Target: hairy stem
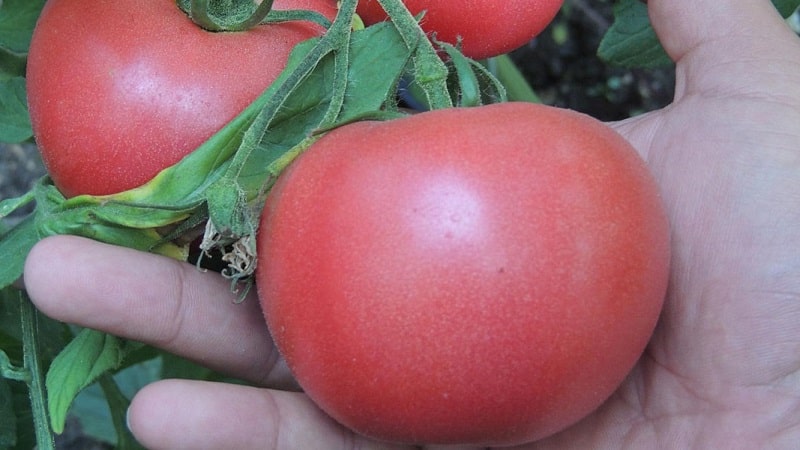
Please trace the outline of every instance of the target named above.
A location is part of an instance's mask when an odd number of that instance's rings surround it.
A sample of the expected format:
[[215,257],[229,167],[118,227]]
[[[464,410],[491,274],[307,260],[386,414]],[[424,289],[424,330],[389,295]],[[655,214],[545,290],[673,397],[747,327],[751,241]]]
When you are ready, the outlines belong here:
[[28,384],[35,432],[38,450],[56,450],[52,432],[49,423],[49,416],[47,408],[46,394],[44,384],[44,373],[40,363],[41,359],[38,335],[38,313],[25,292],[20,290],[20,317],[22,328],[24,359],[24,365],[31,375]]

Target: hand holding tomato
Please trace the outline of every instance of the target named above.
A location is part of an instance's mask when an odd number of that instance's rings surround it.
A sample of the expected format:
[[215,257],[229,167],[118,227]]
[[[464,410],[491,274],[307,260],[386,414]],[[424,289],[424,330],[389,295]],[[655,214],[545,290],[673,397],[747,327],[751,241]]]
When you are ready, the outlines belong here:
[[[536,448],[686,447],[690,446],[731,447],[791,446],[797,440],[790,434],[800,423],[791,412],[797,410],[798,366],[800,267],[796,254],[800,243],[798,197],[800,190],[800,129],[800,85],[797,80],[800,40],[785,27],[767,0],[745,3],[728,0],[649,0],[653,21],[671,56],[679,62],[676,101],[666,109],[615,124],[646,159],[662,190],[673,229],[673,266],[670,289],[660,323],[646,353],[622,387],[600,409],[570,429],[537,444]],[[292,387],[292,381],[270,343],[254,296],[238,307],[230,304],[227,282],[171,260],[70,237],[43,240],[29,256],[25,274],[28,291],[42,311],[61,319],[152,343],[263,386]],[[131,428],[142,443],[152,448],[317,448],[322,441],[329,448],[387,448],[346,432],[318,410],[303,394],[244,386],[183,381],[164,381],[147,387],[136,396],[129,413]]]

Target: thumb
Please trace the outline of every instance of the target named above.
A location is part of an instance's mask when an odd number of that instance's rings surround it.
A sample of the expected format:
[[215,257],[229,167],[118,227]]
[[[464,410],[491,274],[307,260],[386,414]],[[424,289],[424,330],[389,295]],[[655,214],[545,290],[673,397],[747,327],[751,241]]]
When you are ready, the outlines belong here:
[[769,0],[650,0],[648,3],[651,20],[660,40],[670,56],[677,62],[694,49],[706,45],[715,45],[724,46],[736,57],[741,57],[742,48],[735,46],[745,40],[755,43],[773,38],[785,38],[785,33],[792,33]]
[[672,59],[677,63],[676,82],[676,101],[684,96],[698,93],[737,94],[754,94],[758,92],[797,92],[798,86],[796,75],[785,76],[797,72],[800,59],[800,39],[789,27],[769,0],[649,0],[648,8],[652,23],[663,45]]

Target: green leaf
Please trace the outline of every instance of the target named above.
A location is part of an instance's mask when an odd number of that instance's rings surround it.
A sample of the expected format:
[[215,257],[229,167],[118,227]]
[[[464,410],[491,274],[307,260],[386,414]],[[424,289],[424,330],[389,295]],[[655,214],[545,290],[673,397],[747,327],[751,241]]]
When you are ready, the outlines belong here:
[[0,49],[0,81],[5,81],[11,78],[18,77],[25,77],[26,58],[23,56],[17,55],[3,49]]
[[534,103],[543,103],[527,81],[522,73],[513,61],[508,55],[501,55],[490,59],[486,63],[488,68],[498,79],[506,89],[508,100],[513,101],[520,101]]
[[126,343],[118,338],[96,330],[83,329],[62,351],[53,361],[47,373],[45,381],[48,395],[48,408],[54,432],[59,433],[63,432],[69,407],[80,391],[95,381],[102,375],[119,368],[130,348]]
[[609,64],[630,68],[636,67],[645,68],[653,68],[667,66],[673,63],[661,45],[651,25],[647,11],[647,5],[637,0],[621,0],[614,5],[614,22],[602,40],[598,50],[599,57]]
[[232,160],[225,175],[211,186],[207,194],[210,218],[215,232],[233,241],[254,235],[264,195],[283,168],[319,136],[316,131],[378,111],[393,102],[397,84],[409,62],[412,52],[404,43],[396,28],[391,23],[382,23],[351,33],[349,26],[350,22],[337,20],[329,33],[335,32],[337,24],[345,23],[347,27],[344,46],[336,51],[323,40],[310,41],[296,47],[290,59],[289,67],[266,93],[270,98],[245,134],[241,146]]
[[773,3],[783,17],[787,18],[793,14],[800,6],[800,0],[773,0]]
[[28,113],[25,86],[25,79],[21,77],[14,77],[5,79],[0,78],[0,142],[18,143],[29,139],[33,134]]
[[3,264],[0,264],[0,289],[5,288],[15,282],[21,277],[25,260],[28,253],[39,239],[33,216],[29,216],[0,238],[0,254],[5,255],[3,258]]
[[16,198],[7,199],[0,201],[0,219],[3,219],[13,212],[19,208],[24,206],[28,204],[34,200],[35,196],[33,192],[29,192]]
[[0,379],[4,379],[27,382],[30,378],[30,373],[24,368],[13,365],[9,356],[2,350],[0,350]]
[[0,48],[21,55],[27,54],[28,49],[35,25],[45,0],[5,0],[0,3]]

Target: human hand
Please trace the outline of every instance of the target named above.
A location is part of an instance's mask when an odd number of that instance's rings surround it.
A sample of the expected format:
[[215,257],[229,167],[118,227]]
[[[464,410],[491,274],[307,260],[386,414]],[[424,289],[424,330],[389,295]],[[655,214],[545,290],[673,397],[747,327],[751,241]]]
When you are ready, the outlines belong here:
[[675,101],[666,108],[613,125],[640,151],[660,185],[671,222],[673,245],[670,287],[658,327],[643,358],[621,388],[596,413],[565,432],[537,444],[534,448],[794,448],[798,441],[800,346],[800,105],[800,39],[785,26],[768,1],[702,0],[649,0],[650,15],[663,44],[677,64]]
[[[564,432],[529,446],[533,448],[704,447],[741,447],[788,446],[799,439],[790,433],[799,426],[796,373],[800,367],[800,226],[800,39],[785,28],[767,0],[649,0],[652,19],[666,47],[677,63],[676,101],[667,108],[613,125],[641,152],[661,186],[673,229],[673,268],[670,291],[660,323],[644,357],[622,386],[598,411]],[[153,344],[261,386],[292,388],[292,378],[272,345],[254,296],[234,306],[227,281],[168,259],[71,237],[46,239],[31,251],[25,270],[26,287],[39,308],[52,317]],[[332,449],[389,447],[349,433],[323,414],[301,392],[171,379],[152,384],[136,395],[128,415],[134,435],[148,448],[319,448],[321,442]]]

